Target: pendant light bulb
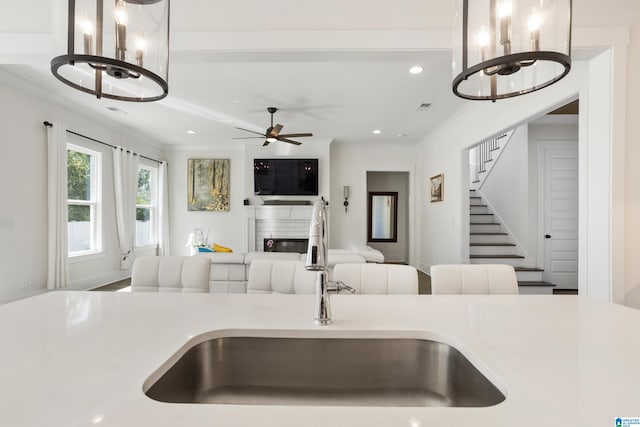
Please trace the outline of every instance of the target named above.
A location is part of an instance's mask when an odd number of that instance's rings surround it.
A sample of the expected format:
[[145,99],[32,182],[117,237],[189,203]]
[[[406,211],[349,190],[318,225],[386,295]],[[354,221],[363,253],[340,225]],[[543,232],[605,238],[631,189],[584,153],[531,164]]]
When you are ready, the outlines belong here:
[[116,23],[120,25],[127,25],[128,17],[125,6],[125,4],[124,0],[118,0],[118,1],[116,5],[114,15]]
[[499,17],[502,18],[511,17],[513,10],[513,6],[511,2],[509,1],[505,1],[500,3],[499,8]]
[[94,33],[94,26],[92,22],[85,16],[80,20],[79,25],[82,30],[82,33],[88,35],[93,35]]
[[536,14],[535,14],[530,17],[530,18],[528,22],[528,28],[530,32],[532,32],[539,31],[541,26],[541,19],[540,15]]

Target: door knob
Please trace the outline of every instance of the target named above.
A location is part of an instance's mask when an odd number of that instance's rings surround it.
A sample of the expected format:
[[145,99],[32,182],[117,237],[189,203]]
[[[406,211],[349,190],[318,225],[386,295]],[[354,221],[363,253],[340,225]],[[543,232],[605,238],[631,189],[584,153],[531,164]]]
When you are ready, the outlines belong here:
[[551,235],[547,234],[545,236],[546,239],[550,239],[551,237]]

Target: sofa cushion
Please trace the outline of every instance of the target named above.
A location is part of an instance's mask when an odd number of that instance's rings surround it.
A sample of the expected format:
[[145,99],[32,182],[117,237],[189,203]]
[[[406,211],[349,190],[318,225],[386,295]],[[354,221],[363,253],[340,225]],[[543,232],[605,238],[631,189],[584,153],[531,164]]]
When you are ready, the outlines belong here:
[[215,281],[211,280],[209,283],[209,293],[238,293],[242,294],[246,293],[246,281]]
[[209,288],[208,282],[211,264],[205,260],[197,257],[163,256],[141,256],[135,260],[132,271],[131,286],[131,291],[197,293],[208,292]]
[[334,269],[333,276],[334,280],[341,281],[355,289],[357,294],[418,294],[418,278],[417,271],[414,267],[405,265],[383,264],[368,263],[364,264],[345,264],[337,264]]
[[247,285],[247,293],[273,293],[296,294],[311,294],[315,293],[315,288],[316,272],[306,270],[303,262],[290,260],[256,259],[251,263]]
[[493,264],[452,264],[450,265],[433,265],[430,270],[432,291],[433,294],[519,294],[517,279],[514,267],[509,265]]
[[327,261],[328,267],[332,267],[338,264],[347,263],[364,263],[367,261],[363,257],[357,254],[353,253],[335,253],[329,252],[328,254]]
[[244,264],[245,257],[245,253],[239,253],[217,252],[211,252],[207,253],[198,253],[197,256],[210,258],[213,265],[214,264],[222,264],[220,263],[229,264]]
[[353,252],[358,254],[364,258],[366,262],[377,263],[384,263],[385,257],[384,259],[384,254],[380,251],[367,245],[359,245],[353,248]]
[[249,266],[253,260],[258,259],[290,260],[297,261],[300,259],[300,254],[291,252],[248,252],[244,258],[244,263]]

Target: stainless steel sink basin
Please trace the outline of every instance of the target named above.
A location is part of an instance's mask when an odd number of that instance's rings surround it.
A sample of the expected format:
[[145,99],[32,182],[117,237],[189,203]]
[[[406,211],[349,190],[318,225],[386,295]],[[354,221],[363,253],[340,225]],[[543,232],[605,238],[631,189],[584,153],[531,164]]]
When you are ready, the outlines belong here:
[[154,382],[146,387],[145,393],[151,398],[162,402],[177,403],[247,404],[266,405],[394,406],[423,407],[429,406],[478,407],[497,405],[506,397],[455,348],[444,343],[422,339],[385,338],[297,338],[223,337],[202,342],[190,348]]

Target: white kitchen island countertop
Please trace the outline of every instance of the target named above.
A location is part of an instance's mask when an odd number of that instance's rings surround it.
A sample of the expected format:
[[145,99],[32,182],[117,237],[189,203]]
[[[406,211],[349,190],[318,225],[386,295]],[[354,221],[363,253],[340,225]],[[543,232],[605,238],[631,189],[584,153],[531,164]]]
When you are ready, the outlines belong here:
[[[616,305],[573,296],[404,296],[332,295],[333,324],[326,327],[313,326],[313,296],[296,295],[166,294],[86,292],[53,292],[0,306],[0,425],[9,427],[100,426],[119,427],[266,426],[397,426],[402,427],[453,426],[615,426],[615,417],[640,417],[640,311]],[[262,406],[160,403],[143,394],[143,383],[151,374],[190,339],[204,332],[229,330],[275,336],[362,336],[381,335],[422,337],[444,341],[458,348],[507,395],[504,403],[484,408],[454,408]]]

